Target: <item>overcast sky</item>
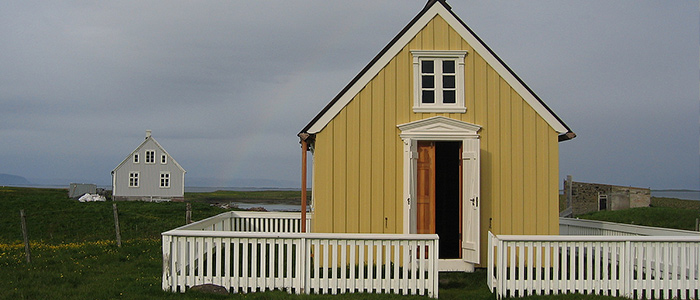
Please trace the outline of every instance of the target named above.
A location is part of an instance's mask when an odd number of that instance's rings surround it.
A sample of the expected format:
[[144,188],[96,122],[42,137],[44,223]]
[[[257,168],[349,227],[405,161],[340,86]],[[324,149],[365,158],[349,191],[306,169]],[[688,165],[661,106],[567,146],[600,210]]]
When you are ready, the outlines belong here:
[[[0,1],[0,173],[19,175],[37,181],[56,178],[64,181],[109,184],[111,171],[144,139],[146,128],[186,170],[191,183],[208,177],[210,185],[225,185],[233,179],[248,178],[299,181],[301,152],[296,134],[420,11],[425,0],[368,1],[288,0],[230,1],[39,1]],[[454,12],[522,78],[579,137],[560,144],[560,181],[568,174],[581,181],[655,188],[700,188],[700,67],[700,15],[697,1],[598,0],[460,1],[449,1]]]

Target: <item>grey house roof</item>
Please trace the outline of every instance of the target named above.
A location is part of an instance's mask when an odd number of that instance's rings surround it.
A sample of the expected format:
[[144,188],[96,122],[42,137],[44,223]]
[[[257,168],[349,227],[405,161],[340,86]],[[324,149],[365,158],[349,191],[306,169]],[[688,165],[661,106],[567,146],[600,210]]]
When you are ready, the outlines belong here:
[[157,141],[156,139],[152,137],[148,129],[146,137],[142,143],[137,147],[128,155],[127,155],[125,159],[112,170],[112,174],[129,160],[133,157],[134,153],[139,152],[140,149],[150,140],[164,153],[167,155],[169,160],[173,162],[184,174],[186,171]]

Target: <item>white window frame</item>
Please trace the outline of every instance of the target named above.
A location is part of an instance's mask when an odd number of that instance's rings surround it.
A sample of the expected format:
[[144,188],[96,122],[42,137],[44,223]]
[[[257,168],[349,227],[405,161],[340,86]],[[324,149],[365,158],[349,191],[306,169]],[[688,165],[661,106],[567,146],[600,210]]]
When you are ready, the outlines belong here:
[[134,164],[138,164],[139,162],[139,153],[134,153],[133,156],[132,161]]
[[130,172],[129,175],[128,186],[131,188],[138,188],[139,186],[139,172]]
[[[414,94],[414,102],[413,111],[417,113],[425,112],[466,113],[464,84],[465,80],[464,61],[467,51],[438,51],[412,50],[413,60]],[[455,60],[455,103],[443,103],[442,94],[442,76],[442,60]],[[421,61],[430,60],[435,61],[434,68],[435,83],[434,87],[435,93],[435,103],[422,103],[422,92]]]
[[167,164],[167,155],[163,153],[162,155],[161,153],[161,157],[160,162],[162,164]]
[[[147,164],[155,164],[155,150],[146,150],[145,152],[145,156],[144,163]],[[149,158],[149,154],[151,154],[150,157],[150,161]]]
[[170,188],[171,186],[170,182],[171,178],[170,176],[170,172],[160,172],[160,178],[159,182],[160,188]]

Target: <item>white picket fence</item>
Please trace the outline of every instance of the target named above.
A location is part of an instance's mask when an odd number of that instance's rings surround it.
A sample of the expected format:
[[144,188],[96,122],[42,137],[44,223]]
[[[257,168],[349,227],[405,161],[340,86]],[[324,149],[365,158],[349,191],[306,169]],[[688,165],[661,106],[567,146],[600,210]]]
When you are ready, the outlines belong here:
[[[294,227],[277,226],[287,221],[271,224],[267,221],[247,223],[238,221],[241,212],[230,212],[162,233],[163,261],[162,290],[183,292],[192,286],[209,283],[226,287],[230,292],[243,293],[278,289],[293,293],[318,293],[329,294],[362,292],[371,293],[391,293],[409,295],[426,295],[438,298],[438,261],[439,245],[437,235],[350,234],[289,233],[284,231]],[[234,231],[241,228],[247,232]],[[264,229],[272,232],[259,232]]]
[[684,230],[635,225],[593,220],[560,217],[559,220],[560,235],[573,235],[596,236],[700,236],[700,232]]
[[[188,230],[229,231],[242,232],[263,232],[286,233],[297,233],[301,232],[301,212],[264,212],[242,211],[229,211],[179,228],[177,229]],[[311,216],[307,214],[306,227],[308,233],[310,226]]]
[[631,298],[680,299],[698,299],[700,287],[699,267],[700,257],[700,236],[538,236],[494,235],[489,232],[488,249],[487,281],[490,289],[496,293],[498,298],[507,297],[519,297],[536,294],[555,294],[574,293],[622,296]]

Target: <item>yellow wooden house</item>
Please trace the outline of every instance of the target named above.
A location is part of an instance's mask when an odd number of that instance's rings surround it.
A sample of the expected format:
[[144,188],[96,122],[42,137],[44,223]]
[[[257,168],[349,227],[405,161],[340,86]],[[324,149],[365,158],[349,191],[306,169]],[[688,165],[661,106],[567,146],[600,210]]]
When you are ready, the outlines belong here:
[[313,154],[312,211],[311,231],[323,233],[437,233],[440,238],[440,269],[469,271],[486,261],[487,231],[497,234],[558,234],[558,156],[558,143],[576,136],[569,128],[452,10],[444,0],[430,0],[414,19],[300,132],[305,162],[307,149]]

